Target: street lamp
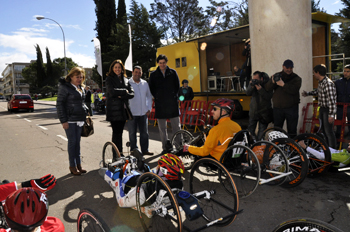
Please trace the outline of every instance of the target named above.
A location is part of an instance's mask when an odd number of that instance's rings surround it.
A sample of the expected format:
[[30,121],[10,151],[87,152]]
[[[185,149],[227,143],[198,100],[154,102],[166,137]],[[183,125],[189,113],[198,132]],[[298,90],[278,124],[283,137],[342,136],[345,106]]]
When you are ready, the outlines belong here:
[[36,17],[37,20],[47,19],[52,21],[54,22],[60,27],[63,34],[64,48],[64,53],[65,69],[65,75],[67,75],[67,69],[66,56],[65,41],[65,37],[64,32],[60,24],[54,20],[52,19],[41,16]]

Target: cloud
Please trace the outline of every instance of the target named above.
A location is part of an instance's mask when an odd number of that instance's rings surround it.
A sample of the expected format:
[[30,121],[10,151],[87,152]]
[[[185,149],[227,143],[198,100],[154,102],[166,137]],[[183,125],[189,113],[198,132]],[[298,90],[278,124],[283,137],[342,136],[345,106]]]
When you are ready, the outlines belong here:
[[336,4],[340,3],[340,0],[338,0],[333,3],[332,4],[332,5],[336,5]]

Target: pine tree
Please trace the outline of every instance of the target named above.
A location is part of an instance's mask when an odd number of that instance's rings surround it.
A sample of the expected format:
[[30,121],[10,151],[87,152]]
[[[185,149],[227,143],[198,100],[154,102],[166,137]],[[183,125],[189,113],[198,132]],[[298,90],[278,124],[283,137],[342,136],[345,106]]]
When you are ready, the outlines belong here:
[[[349,28],[350,24],[348,23],[342,23],[340,27],[340,36],[341,40],[340,45],[341,49],[340,49],[342,53],[345,53],[345,56],[348,57],[350,56],[350,33]],[[350,0],[341,0],[343,4],[345,7],[344,8],[340,10],[340,12],[335,15],[343,17],[349,19],[350,19]]]
[[117,17],[117,21],[116,19],[117,24],[126,25],[127,23],[127,18],[126,9],[125,0],[118,0]]
[[142,67],[144,76],[148,76],[148,68],[155,65],[155,60],[157,48],[161,46],[160,40],[162,37],[162,32],[157,27],[154,22],[151,22],[149,15],[146,8],[142,4],[138,5],[136,1],[132,0],[130,10],[129,20],[131,24],[132,33],[133,61],[134,65],[138,65]]
[[37,79],[38,87],[40,88],[44,86],[45,85],[46,77],[45,69],[43,61],[42,54],[41,50],[38,44],[34,47],[36,48],[37,58]]
[[56,82],[55,83],[55,78],[53,70],[53,68],[50,56],[49,50],[46,46],[46,61],[47,59],[46,66],[46,73],[47,79],[46,84],[50,85],[51,86],[55,86]]

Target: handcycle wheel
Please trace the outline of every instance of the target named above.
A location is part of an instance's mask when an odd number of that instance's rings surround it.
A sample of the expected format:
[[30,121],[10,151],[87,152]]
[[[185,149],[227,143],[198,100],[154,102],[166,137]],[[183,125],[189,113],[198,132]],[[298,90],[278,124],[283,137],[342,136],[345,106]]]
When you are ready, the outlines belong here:
[[289,168],[292,173],[293,174],[288,175],[285,182],[281,185],[284,187],[289,188],[297,186],[303,182],[307,175],[308,171],[308,160],[306,154],[299,144],[296,143],[293,139],[287,138],[279,138],[272,141],[272,142],[279,146],[284,153],[288,160],[289,166]]
[[273,131],[277,131],[281,132],[290,138],[288,134],[284,129],[277,127],[270,127],[263,131],[263,134],[257,139],[258,141],[263,140],[268,140],[268,136],[269,132]]
[[[215,223],[215,225],[220,227],[227,226],[235,220],[239,206],[239,200],[235,184],[230,174],[222,164],[211,158],[202,158],[195,162],[190,174],[189,185],[190,193],[195,194],[204,191],[211,193],[209,198],[200,198],[198,202],[203,212],[201,219],[206,221],[206,223],[222,218],[222,220]],[[208,166],[211,166],[212,173],[216,167],[215,175],[211,174],[206,176],[204,171]]]
[[78,215],[77,222],[77,231],[80,232],[109,232],[110,230],[108,226],[106,224],[93,210],[85,208],[87,209],[81,209]]
[[264,183],[272,185],[280,185],[284,183],[287,177],[288,176],[282,176],[273,180],[268,181],[269,178],[277,177],[281,175],[285,174],[289,172],[289,168],[288,161],[282,150],[275,144],[268,141],[258,141],[251,146],[251,150],[255,153],[260,163],[261,171],[261,178],[264,182],[259,181],[264,184]]
[[171,140],[171,144],[175,147],[175,150],[179,152],[177,154],[182,161],[186,170],[187,170],[191,169],[195,161],[195,156],[187,152],[185,153],[182,152],[184,143],[185,144],[189,144],[193,142],[194,138],[194,136],[189,132],[185,130],[178,130],[173,136]]
[[238,193],[239,197],[247,197],[253,193],[259,184],[261,172],[258,158],[251,149],[245,146],[241,145],[232,145],[226,149],[222,156],[221,155],[220,161],[229,172],[233,179],[235,183]]
[[136,206],[139,214],[139,218],[142,225],[145,231],[155,232],[158,231],[164,231],[171,232],[175,231],[180,232],[182,231],[182,224],[180,212],[178,204],[176,199],[171,189],[167,183],[156,174],[151,172],[147,172],[140,176],[136,188],[137,188],[136,195]]
[[297,231],[315,231],[334,232],[343,232],[343,231],[329,224],[315,219],[307,218],[296,218],[283,222],[274,229],[273,232]]
[[105,143],[103,147],[102,157],[103,167],[107,167],[108,165],[109,164],[115,161],[116,159],[121,157],[120,153],[116,145],[112,142],[109,141]]
[[311,154],[309,152],[305,151],[307,155],[309,162],[309,176],[315,177],[327,172],[330,167],[329,163],[332,162],[330,149],[329,148],[324,140],[319,136],[314,134],[310,134],[306,133],[307,134],[301,134],[294,138],[295,141],[298,142],[303,140],[306,146],[307,146],[318,151],[323,152],[325,159],[323,160],[318,159]]

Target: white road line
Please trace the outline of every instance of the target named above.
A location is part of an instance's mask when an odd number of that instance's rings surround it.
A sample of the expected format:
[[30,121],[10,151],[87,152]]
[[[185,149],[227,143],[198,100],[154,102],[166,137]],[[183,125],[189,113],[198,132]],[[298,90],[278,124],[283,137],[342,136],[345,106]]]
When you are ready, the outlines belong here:
[[44,130],[48,130],[48,128],[41,126],[37,124],[36,124],[38,127]]
[[27,121],[27,122],[31,122],[32,121],[26,118],[23,119]]
[[20,117],[22,116],[17,114],[17,115],[15,116]]
[[61,135],[56,135],[66,141],[67,141],[69,140],[65,137]]

